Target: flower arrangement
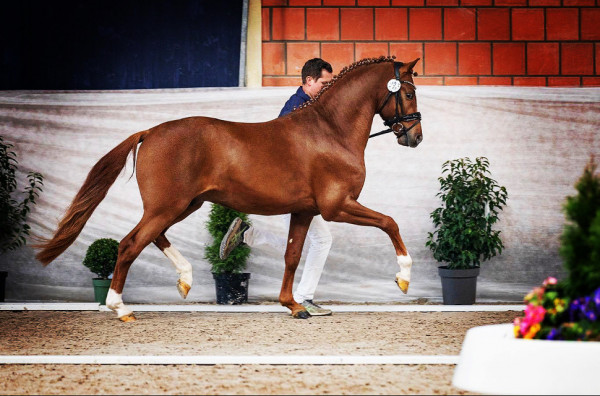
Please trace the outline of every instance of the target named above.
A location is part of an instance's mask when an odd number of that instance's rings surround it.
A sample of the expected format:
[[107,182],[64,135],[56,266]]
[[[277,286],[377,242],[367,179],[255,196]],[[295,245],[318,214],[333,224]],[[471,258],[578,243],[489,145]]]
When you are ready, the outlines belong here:
[[555,277],[546,278],[541,287],[537,287],[524,298],[527,305],[523,317],[519,317],[514,320],[514,333],[517,338],[531,339],[600,341],[600,175],[596,174],[596,167],[593,156],[575,186],[578,194],[568,198],[564,207],[568,221],[562,234],[560,253],[564,260],[564,264],[569,276],[559,283]]
[[516,338],[533,339],[560,340],[600,341],[600,286],[590,295],[573,299],[569,298],[566,294],[563,286],[559,284],[556,278],[548,277],[541,287],[537,287],[525,297],[526,306],[523,317],[517,317],[514,321],[514,333]]

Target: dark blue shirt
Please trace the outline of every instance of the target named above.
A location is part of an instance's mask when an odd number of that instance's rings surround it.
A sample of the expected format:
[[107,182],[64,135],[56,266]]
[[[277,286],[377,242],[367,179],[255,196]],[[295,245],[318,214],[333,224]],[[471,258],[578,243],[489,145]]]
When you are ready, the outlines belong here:
[[296,92],[296,93],[291,96],[285,104],[280,112],[279,117],[283,116],[289,113],[304,103],[310,100],[310,98],[303,90],[301,85]]

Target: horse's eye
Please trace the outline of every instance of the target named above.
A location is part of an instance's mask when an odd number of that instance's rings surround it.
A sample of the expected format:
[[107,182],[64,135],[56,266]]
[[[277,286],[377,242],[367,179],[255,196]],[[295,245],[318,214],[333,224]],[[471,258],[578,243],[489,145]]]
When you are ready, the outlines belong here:
[[406,93],[406,97],[410,100],[412,100],[414,97],[415,96],[411,93]]

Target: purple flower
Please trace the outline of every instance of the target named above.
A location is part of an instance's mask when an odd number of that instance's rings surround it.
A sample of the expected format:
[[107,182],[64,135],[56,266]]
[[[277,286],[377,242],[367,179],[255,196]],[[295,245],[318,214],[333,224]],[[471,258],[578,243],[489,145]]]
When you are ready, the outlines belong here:
[[596,307],[600,309],[600,288],[598,288],[593,294],[593,300],[596,305]]
[[556,328],[552,328],[545,338],[548,340],[556,340],[560,334],[559,330]]

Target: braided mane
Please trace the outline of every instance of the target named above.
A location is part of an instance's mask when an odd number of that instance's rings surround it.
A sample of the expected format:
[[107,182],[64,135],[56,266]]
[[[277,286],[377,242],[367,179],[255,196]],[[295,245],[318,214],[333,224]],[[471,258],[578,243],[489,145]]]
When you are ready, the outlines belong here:
[[343,68],[340,73],[334,76],[331,81],[324,85],[321,89],[317,94],[314,99],[312,98],[298,107],[293,111],[307,107],[311,105],[317,101],[323,93],[333,86],[336,82],[342,78],[350,72],[354,70],[358,67],[375,63],[390,62],[394,62],[396,57],[394,56],[381,56],[377,58],[366,58],[355,62]]

